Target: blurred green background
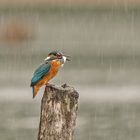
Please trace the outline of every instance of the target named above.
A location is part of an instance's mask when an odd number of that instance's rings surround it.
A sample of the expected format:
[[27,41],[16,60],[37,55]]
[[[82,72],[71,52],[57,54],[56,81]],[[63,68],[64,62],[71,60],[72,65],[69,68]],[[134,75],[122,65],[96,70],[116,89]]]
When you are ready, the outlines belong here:
[[124,3],[118,2],[117,6],[108,1],[103,3],[99,2],[96,5],[95,3],[79,6],[79,3],[75,5],[60,5],[28,6],[18,5],[1,7],[0,12],[0,111],[0,139],[5,140],[21,140],[28,139],[33,140],[37,138],[39,122],[40,108],[40,103],[44,88],[41,89],[37,97],[33,101],[32,96],[32,90],[30,87],[30,81],[34,71],[51,50],[60,50],[68,55],[72,56],[72,61],[66,63],[64,67],[60,70],[58,75],[50,82],[59,85],[66,83],[76,88],[80,95],[79,108],[76,130],[75,134],[76,140],[126,140],[140,140],[140,101],[140,75],[140,11],[137,3],[140,3],[137,0]]

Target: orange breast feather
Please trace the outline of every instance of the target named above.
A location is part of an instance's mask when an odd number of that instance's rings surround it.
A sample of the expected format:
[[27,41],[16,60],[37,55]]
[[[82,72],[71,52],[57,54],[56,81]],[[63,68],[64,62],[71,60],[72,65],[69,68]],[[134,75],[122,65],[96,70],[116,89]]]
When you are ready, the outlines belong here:
[[57,74],[58,70],[59,69],[61,65],[60,61],[56,60],[55,60],[51,62],[51,68],[48,74],[45,75],[34,87],[34,91],[33,98],[37,95],[38,91],[42,85],[43,86],[45,84],[47,84],[49,80],[50,80]]
[[59,68],[60,68],[61,64],[60,61],[56,60],[55,60],[51,62],[51,68],[48,74],[45,75],[42,79],[43,80],[41,80],[36,84],[39,86],[41,86],[48,83],[48,81],[52,79],[57,73]]

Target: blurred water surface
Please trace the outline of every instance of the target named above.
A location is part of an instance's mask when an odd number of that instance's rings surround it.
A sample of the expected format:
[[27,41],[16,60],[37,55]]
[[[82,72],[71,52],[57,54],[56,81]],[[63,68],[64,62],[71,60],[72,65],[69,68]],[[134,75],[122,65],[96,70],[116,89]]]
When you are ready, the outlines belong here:
[[[109,10],[105,11],[88,10],[86,11],[75,12],[67,11],[55,11],[43,13],[37,12],[5,13],[1,11],[0,18],[0,72],[0,106],[1,110],[0,115],[0,137],[4,140],[17,140],[30,139],[32,140],[37,138],[37,131],[39,122],[40,108],[40,102],[43,90],[43,87],[40,92],[40,93],[35,100],[32,100],[32,91],[29,86],[33,71],[43,60],[51,50],[60,50],[67,54],[72,56],[72,61],[65,64],[64,68],[59,71],[58,75],[50,82],[60,85],[64,83],[67,83],[75,87],[78,91],[80,95],[79,111],[76,130],[76,140],[94,140],[125,140],[139,140],[140,136],[140,122],[139,124],[140,113],[139,109],[140,89],[139,87],[140,81],[139,73],[140,75],[140,42],[139,38],[140,34],[140,11],[126,11],[122,12]],[[13,21],[27,25],[33,37],[18,41],[14,41],[3,39],[4,33],[3,29],[6,28],[9,23],[13,23]]]

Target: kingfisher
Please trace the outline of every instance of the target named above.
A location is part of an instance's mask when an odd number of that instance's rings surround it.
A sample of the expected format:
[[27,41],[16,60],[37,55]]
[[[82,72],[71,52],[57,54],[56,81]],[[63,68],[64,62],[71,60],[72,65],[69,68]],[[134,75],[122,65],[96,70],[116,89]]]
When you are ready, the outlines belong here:
[[70,56],[64,55],[62,52],[58,51],[53,51],[48,54],[48,55],[45,59],[43,63],[36,69],[31,80],[31,84],[30,86],[32,87],[33,91],[33,99],[36,96],[41,86],[42,87],[44,85],[49,85],[49,83],[48,83],[57,73],[60,68],[63,67],[63,66],[66,61],[70,61]]

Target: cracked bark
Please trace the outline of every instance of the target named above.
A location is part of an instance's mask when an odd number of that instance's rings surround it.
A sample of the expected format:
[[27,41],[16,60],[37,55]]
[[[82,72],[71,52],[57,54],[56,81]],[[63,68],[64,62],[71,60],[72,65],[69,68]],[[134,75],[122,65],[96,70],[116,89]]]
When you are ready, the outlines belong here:
[[60,87],[54,86],[48,87],[46,86],[43,97],[41,103],[40,125],[39,126],[38,140],[74,140],[74,131],[76,123],[77,112],[78,108],[78,99],[79,95],[77,91],[72,87],[70,87],[65,84]]

